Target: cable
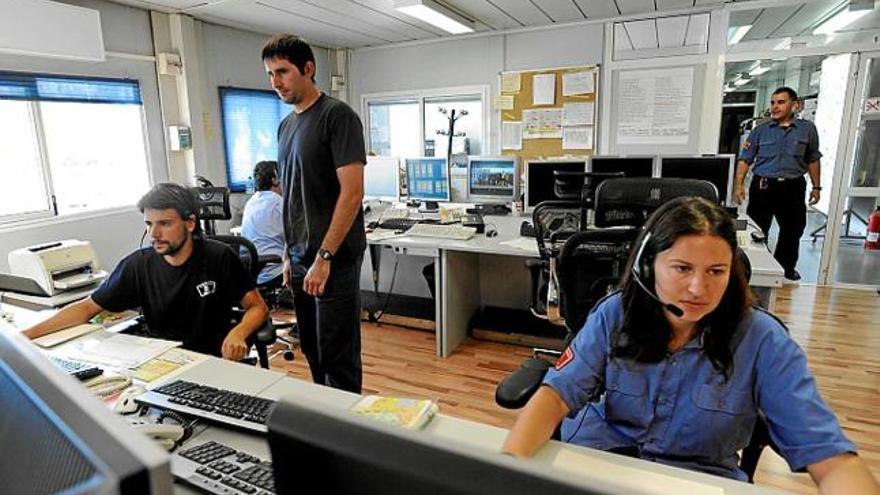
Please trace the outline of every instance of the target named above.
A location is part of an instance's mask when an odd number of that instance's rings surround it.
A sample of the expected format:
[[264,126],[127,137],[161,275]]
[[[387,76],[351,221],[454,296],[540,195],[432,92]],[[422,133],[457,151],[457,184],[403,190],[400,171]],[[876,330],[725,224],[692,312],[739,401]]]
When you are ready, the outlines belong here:
[[[393,270],[392,277],[388,291],[387,291],[385,300],[380,311],[373,315],[371,315],[371,321],[378,323],[380,323],[379,319],[380,320],[384,315],[393,294],[393,290],[396,278],[396,274],[399,262],[400,257],[396,255],[395,260],[395,264]],[[378,300],[378,291],[377,290],[376,295]]]

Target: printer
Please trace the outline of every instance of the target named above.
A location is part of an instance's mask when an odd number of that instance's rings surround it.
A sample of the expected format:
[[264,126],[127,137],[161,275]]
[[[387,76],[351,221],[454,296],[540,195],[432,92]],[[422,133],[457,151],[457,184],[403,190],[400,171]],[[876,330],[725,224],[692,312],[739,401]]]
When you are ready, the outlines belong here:
[[47,297],[58,296],[68,292],[78,293],[94,288],[108,276],[107,272],[100,269],[100,265],[95,251],[90,242],[77,240],[64,240],[55,242],[27,247],[11,251],[8,255],[8,265],[12,275],[32,280],[40,287]]

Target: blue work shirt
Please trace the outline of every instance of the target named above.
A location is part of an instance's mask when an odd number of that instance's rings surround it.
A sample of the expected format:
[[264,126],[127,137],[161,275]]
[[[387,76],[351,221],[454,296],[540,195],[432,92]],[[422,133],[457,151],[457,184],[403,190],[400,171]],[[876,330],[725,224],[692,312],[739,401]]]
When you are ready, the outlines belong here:
[[[260,256],[275,255],[282,256],[284,249],[284,236],[282,212],[283,204],[282,197],[274,192],[269,190],[255,192],[245,205],[242,222],[242,235],[253,243]],[[268,264],[260,273],[257,280],[257,284],[263,284],[282,274],[282,264]]]
[[612,334],[624,321],[622,298],[619,293],[610,296],[596,306],[570,346],[544,379],[544,383],[557,391],[572,412],[562,423],[562,441],[603,450],[636,447],[641,458],[745,481],[747,476],[738,466],[738,451],[748,445],[759,409],[766,415],[771,437],[793,471],[802,471],[809,465],[838,454],[856,451],[855,445],[844,436],[834,415],[820,397],[803,352],[777,320],[762,310],[751,310],[737,330],[742,339],[734,352],[732,373],[728,381],[715,369],[702,349],[702,333],[659,363],[644,363],[609,357]]
[[809,121],[801,119],[794,119],[788,127],[782,127],[774,120],[759,125],[751,133],[743,145],[738,159],[750,164],[754,162],[753,173],[758,176],[773,178],[785,178],[789,179],[801,177],[807,172],[809,163],[820,159],[822,155],[819,149],[819,141],[816,127]]

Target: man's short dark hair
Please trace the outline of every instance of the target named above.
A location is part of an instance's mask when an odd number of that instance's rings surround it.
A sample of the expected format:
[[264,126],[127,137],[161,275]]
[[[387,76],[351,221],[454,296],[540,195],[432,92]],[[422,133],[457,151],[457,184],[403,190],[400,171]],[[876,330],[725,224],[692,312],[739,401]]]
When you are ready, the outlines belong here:
[[797,92],[791,88],[786,86],[784,86],[776,89],[772,94],[773,95],[782,93],[786,93],[791,101],[797,101],[798,97]]
[[167,182],[165,183],[159,183],[154,186],[138,201],[137,206],[142,214],[146,209],[158,210],[173,209],[179,214],[182,219],[186,220],[193,216],[196,222],[196,228],[194,233],[200,232],[199,217],[199,200],[197,195],[192,189],[176,183]]
[[[305,75],[306,62],[312,62],[316,68],[315,58],[311,47],[303,40],[293,35],[287,34],[276,34],[266,42],[262,50],[262,60],[265,61],[269,59],[284,59],[296,66],[302,75]],[[311,78],[315,83],[314,73]]]
[[256,190],[263,191],[271,189],[277,177],[277,161],[261,161],[256,164],[253,173],[256,189]]

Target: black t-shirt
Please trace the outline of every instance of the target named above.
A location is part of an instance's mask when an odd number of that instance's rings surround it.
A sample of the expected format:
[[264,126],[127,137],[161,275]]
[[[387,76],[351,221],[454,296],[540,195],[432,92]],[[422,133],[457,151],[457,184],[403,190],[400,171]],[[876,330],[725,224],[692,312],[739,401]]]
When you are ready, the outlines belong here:
[[[340,190],[336,169],[353,162],[366,163],[362,124],[357,114],[346,104],[322,93],[318,100],[302,114],[291,112],[279,125],[279,171],[283,187],[284,204],[283,209],[285,236],[292,263],[301,271],[312,263],[329,228]],[[334,257],[334,263],[338,266],[349,264],[362,255],[366,245],[362,208]]]
[[113,311],[141,308],[151,335],[161,338],[182,341],[185,349],[220,356],[223,340],[232,326],[232,307],[238,304],[246,293],[254,288],[254,283],[238,257],[226,244],[210,240],[194,240],[194,252],[183,265],[176,267],[169,264],[151,247],[138,250],[124,258],[115,268],[112,273],[90,296],[102,308]]

